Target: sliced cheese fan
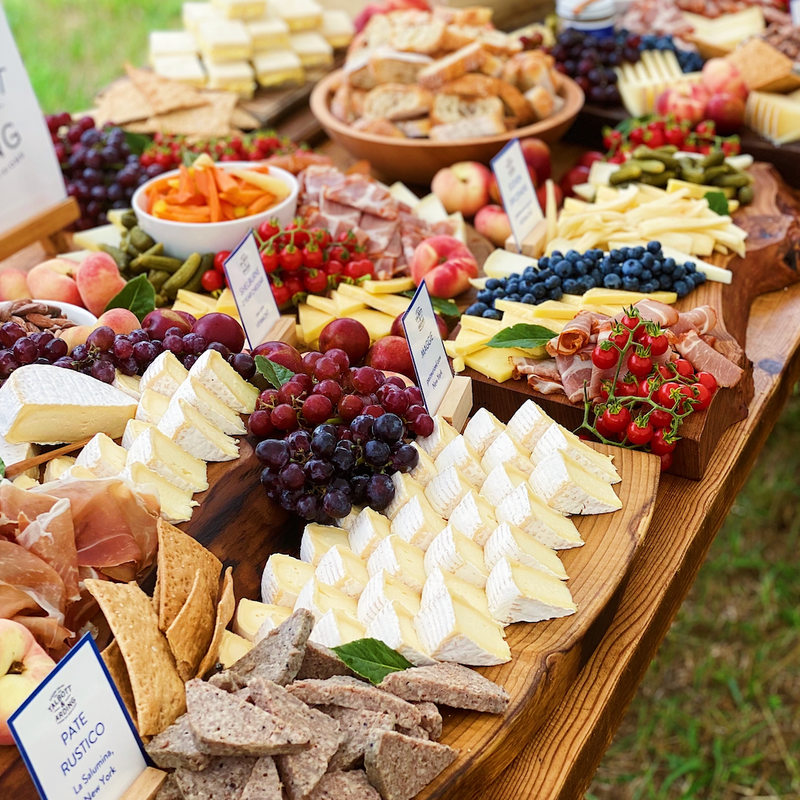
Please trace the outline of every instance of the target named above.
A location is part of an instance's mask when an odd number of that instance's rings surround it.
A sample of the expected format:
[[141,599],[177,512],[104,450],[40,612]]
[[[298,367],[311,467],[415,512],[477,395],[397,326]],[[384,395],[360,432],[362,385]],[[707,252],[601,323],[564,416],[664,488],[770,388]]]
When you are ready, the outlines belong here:
[[478,490],[486,478],[486,474],[481,467],[479,455],[466,440],[464,436],[459,434],[446,445],[435,459],[435,465],[437,472],[441,472],[452,466],[458,467],[464,475]]
[[340,646],[364,638],[366,634],[366,629],[360,622],[341,609],[331,608],[317,621],[309,637],[311,641],[329,648]]
[[425,551],[438,534],[444,529],[446,523],[433,509],[424,495],[417,495],[402,507],[391,522],[391,533],[397,535],[406,542]]
[[363,591],[369,579],[369,575],[364,563],[349,547],[339,544],[335,544],[323,555],[318,564],[314,575],[320,582],[338,589],[350,597],[358,598]]
[[366,637],[377,639],[398,652],[416,666],[423,666],[435,664],[437,662],[425,653],[415,627],[413,614],[398,601],[389,601],[379,610],[366,629]]
[[430,574],[435,568],[452,573],[466,581],[480,587],[484,587],[488,576],[488,571],[486,567],[482,548],[470,539],[454,530],[449,524],[434,540],[425,555],[424,562],[426,574]]
[[477,454],[481,459],[492,442],[507,428],[495,416],[484,407],[481,407],[472,417],[467,424],[463,434],[464,438]]
[[119,474],[125,467],[128,454],[124,448],[118,445],[104,433],[97,433],[84,447],[75,460],[75,464],[87,468],[96,478],[110,478]]
[[521,484],[496,510],[498,522],[507,522],[530,534],[545,546],[555,550],[567,549],[582,546],[584,542],[573,522],[547,505],[542,499],[535,496],[527,484]]
[[409,544],[393,533],[381,542],[370,558],[367,564],[368,574],[372,577],[384,569],[418,594],[422,591],[426,577],[424,562],[425,555],[422,550]]
[[262,600],[265,604],[272,604],[281,606],[294,607],[301,589],[314,577],[314,566],[287,555],[275,553],[268,558],[262,574],[261,588]]
[[205,491],[208,487],[206,462],[194,457],[155,427],[150,424],[132,443],[127,453],[127,464],[138,462],[143,464],[183,491],[191,493]]
[[333,546],[338,545],[349,547],[349,539],[347,531],[337,527],[321,525],[314,523],[310,523],[305,526],[301,539],[300,552],[301,560],[317,566],[322,558]]
[[382,540],[388,537],[391,532],[391,523],[387,518],[371,508],[367,506],[360,511],[350,529],[348,536],[349,547],[362,559],[367,560],[378,546]]
[[540,543],[535,537],[508,523],[501,523],[495,530],[484,548],[484,557],[487,569],[491,571],[494,567],[503,557],[507,557],[524,565],[540,570],[561,580],[566,580],[568,576],[562,562],[554,551]]

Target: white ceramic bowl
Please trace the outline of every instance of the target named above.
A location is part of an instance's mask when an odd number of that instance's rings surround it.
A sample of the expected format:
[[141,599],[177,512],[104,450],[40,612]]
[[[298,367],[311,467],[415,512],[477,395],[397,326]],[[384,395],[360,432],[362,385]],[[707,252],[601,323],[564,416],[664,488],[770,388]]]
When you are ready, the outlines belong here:
[[[288,197],[266,211],[234,220],[215,223],[188,223],[159,219],[147,212],[143,206],[146,188],[154,181],[179,175],[179,170],[167,172],[140,186],[133,195],[132,204],[139,226],[157,242],[163,243],[165,253],[171,256],[184,259],[193,253],[214,253],[224,250],[232,250],[251,229],[257,229],[261,222],[275,217],[284,225],[290,223],[295,216],[299,186],[296,179],[291,173],[270,165],[269,173],[286,184],[290,190]],[[254,162],[224,162],[216,165],[223,168],[246,168],[254,166]]]
[[61,301],[33,299],[32,302],[37,302],[60,308],[66,318],[80,325],[93,326],[97,321],[97,317],[85,308]]

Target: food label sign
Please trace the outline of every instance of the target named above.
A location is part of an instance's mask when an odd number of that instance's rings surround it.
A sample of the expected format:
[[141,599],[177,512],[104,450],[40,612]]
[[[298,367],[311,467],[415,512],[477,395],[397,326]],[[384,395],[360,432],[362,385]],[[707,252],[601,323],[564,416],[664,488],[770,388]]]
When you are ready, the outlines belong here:
[[509,221],[513,237],[519,253],[524,240],[534,229],[537,223],[544,218],[523,153],[518,139],[512,139],[491,162],[492,167]]
[[453,378],[437,323],[435,313],[427,287],[424,280],[418,288],[407,310],[402,317],[402,321],[419,385],[427,411],[432,417],[437,412]]
[[0,3],[0,235],[22,224],[66,199],[66,190],[51,138]]
[[224,263],[224,268],[250,348],[254,348],[265,341],[270,332],[280,319],[280,312],[275,301],[267,275],[264,270],[254,232],[251,230],[239,244]]
[[9,720],[9,727],[42,800],[119,800],[147,767],[141,744],[127,710],[91,636],[87,633],[28,698]]

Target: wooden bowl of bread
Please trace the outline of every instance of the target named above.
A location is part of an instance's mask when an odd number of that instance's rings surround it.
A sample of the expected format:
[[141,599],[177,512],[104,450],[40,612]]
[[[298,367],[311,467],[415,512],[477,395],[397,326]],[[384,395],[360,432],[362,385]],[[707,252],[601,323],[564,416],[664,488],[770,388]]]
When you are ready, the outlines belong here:
[[511,138],[536,136],[553,143],[565,133],[584,104],[584,94],[575,82],[555,71],[552,57],[540,50],[525,50],[519,38],[492,28],[489,9],[436,7],[432,12],[409,10],[374,16],[352,42],[344,68],[328,75],[315,86],[310,99],[310,108],[329,136],[358,158],[367,159],[382,178],[426,185],[437,171],[458,161],[474,160],[487,164]]

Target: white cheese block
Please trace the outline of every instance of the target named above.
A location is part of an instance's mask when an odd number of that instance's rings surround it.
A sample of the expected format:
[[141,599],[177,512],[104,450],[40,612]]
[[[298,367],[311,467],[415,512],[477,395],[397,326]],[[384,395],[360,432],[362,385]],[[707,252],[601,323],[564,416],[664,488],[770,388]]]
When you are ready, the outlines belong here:
[[171,402],[175,403],[177,398],[183,399],[196,409],[212,424],[226,434],[246,434],[246,429],[239,414],[230,409],[195,378],[189,376],[177,389],[174,393]]
[[487,568],[491,571],[494,567],[504,556],[522,564],[541,571],[564,581],[568,577],[562,562],[555,552],[542,544],[534,537],[511,524],[504,522],[499,525],[486,543],[484,550],[484,557]]
[[310,523],[305,526],[301,539],[300,552],[301,560],[317,566],[324,555],[335,545],[342,545],[349,548],[348,533],[341,528]]
[[47,462],[45,468],[43,478],[43,483],[47,483],[61,479],[65,472],[71,468],[76,462],[76,458],[71,456],[58,456]]
[[315,625],[330,609],[338,609],[350,615],[353,619],[357,619],[357,600],[337,589],[312,578],[300,591],[294,606],[294,611],[303,608],[308,609],[314,615]]
[[10,480],[18,488],[26,490],[40,485],[38,481],[33,479],[30,475],[23,473]]
[[384,515],[367,506],[360,511],[350,529],[348,538],[350,549],[363,559],[367,561],[381,541],[389,536],[391,532],[391,523]]
[[346,517],[336,520],[337,525],[347,531],[350,532],[363,507],[354,505],[352,507],[350,512]]
[[447,520],[458,504],[469,491],[476,488],[457,467],[451,467],[439,473],[431,482],[425,490],[425,496],[434,510],[441,517]]
[[149,423],[157,426],[166,413],[170,403],[170,398],[153,390],[147,389],[143,391],[138,404],[135,417],[139,421]]
[[428,576],[421,597],[421,607],[427,607],[431,605],[439,594],[443,592],[450,594],[488,617],[491,616],[485,591],[484,589],[466,581],[450,572],[446,572],[437,567]]
[[520,484],[527,483],[528,477],[525,473],[509,465],[499,463],[488,475],[480,491],[480,495],[495,508],[501,504]]
[[159,430],[194,457],[206,461],[225,461],[237,459],[239,454],[237,441],[224,434],[184,400],[180,399],[175,404],[171,403],[158,426]]
[[142,463],[182,490],[189,493],[202,492],[208,489],[207,470],[205,462],[193,456],[169,438],[156,427],[151,426],[136,438],[127,453],[127,464]]
[[394,498],[383,512],[385,516],[392,520],[406,503],[410,501],[412,497],[424,495],[425,489],[408,474],[395,472],[391,477],[395,490]]
[[252,413],[259,393],[257,388],[242,378],[228,363],[219,352],[212,350],[207,350],[199,358],[191,368],[190,375],[198,380],[213,394],[230,408],[239,413]]
[[368,560],[367,567],[370,578],[384,570],[408,586],[417,593],[421,593],[426,577],[424,562],[425,555],[422,550],[409,544],[396,535],[391,535],[380,543]]
[[441,472],[451,466],[457,466],[468,480],[479,489],[487,476],[480,465],[480,455],[469,445],[464,436],[459,434],[446,445],[434,461],[437,472]]
[[301,589],[314,577],[314,566],[287,555],[278,553],[274,553],[268,558],[262,574],[261,586],[262,602],[266,604],[271,604],[293,608]]
[[454,530],[448,525],[434,540],[425,554],[424,563],[426,575],[430,573],[437,568],[454,574],[466,581],[480,587],[484,587],[489,572],[485,564],[482,548],[469,538]]
[[136,419],[133,419],[128,421],[123,434],[121,444],[124,449],[130,450],[135,440],[147,429],[155,426],[155,424]]
[[128,453],[124,448],[118,445],[110,438],[103,433],[97,433],[79,453],[75,463],[87,469],[99,478],[110,478],[116,476],[125,468]]
[[122,373],[116,369],[114,380],[111,385],[139,402],[138,401],[141,395],[140,381],[140,377],[136,375],[129,376]]
[[434,430],[429,436],[419,438],[416,440],[420,447],[434,460],[449,442],[458,435],[458,431],[441,416],[434,416]]
[[621,479],[610,457],[600,454],[583,442],[574,434],[556,423],[552,423],[542,435],[532,452],[533,463],[537,464],[556,450],[562,450],[586,469],[612,484],[618,483]]
[[527,484],[521,484],[496,510],[498,521],[511,523],[531,535],[544,545],[555,550],[567,549],[582,546],[584,543],[577,529],[572,521],[555,511],[539,498],[533,494]]
[[510,650],[496,622],[468,605],[456,596],[445,592],[437,595],[427,607],[421,608],[414,619],[416,631],[425,652],[434,659],[474,666],[493,666],[508,662],[511,658]]
[[416,631],[413,615],[400,603],[395,601],[390,601],[384,605],[367,627],[365,633],[366,637],[377,639],[404,656],[409,661],[416,666],[432,665],[437,662],[425,653]]
[[494,507],[483,497],[472,490],[465,495],[453,511],[449,519],[449,524],[454,530],[471,539],[482,548],[498,524],[496,519]]
[[0,435],[10,444],[34,443],[39,444],[71,443],[88,438],[99,432],[104,432],[112,438],[120,438],[128,420],[136,415],[136,401],[121,391],[82,373],[50,365],[30,364],[15,370],[0,388]]
[[80,480],[97,480],[99,479],[95,474],[84,467],[76,464],[69,467],[59,476],[59,480],[75,479]]
[[466,440],[477,453],[481,459],[492,442],[507,428],[495,416],[484,407],[481,407],[472,417],[465,427],[463,435]]
[[310,640],[325,647],[331,648],[347,644],[365,637],[366,629],[360,622],[342,610],[335,608],[331,608],[317,621],[309,637]]
[[164,349],[151,363],[142,375],[139,386],[141,393],[148,389],[171,398],[180,385],[185,381],[189,374],[186,369],[172,352]]
[[242,598],[238,604],[234,620],[234,633],[250,641],[255,641],[256,636],[263,624],[268,622],[275,628],[293,613],[291,608],[263,603],[246,598]]
[[433,540],[444,528],[446,523],[433,509],[423,494],[414,497],[401,508],[391,523],[391,533],[395,534],[408,543],[425,551]]
[[585,468],[564,451],[559,450],[550,454],[539,463],[530,478],[530,484],[535,493],[546,501],[548,505],[560,512],[568,514],[598,514],[612,512],[622,508],[622,503],[610,485],[602,478]]
[[383,569],[371,577],[358,600],[357,617],[362,624],[368,626],[383,606],[390,602],[396,602],[403,606],[411,615],[416,614],[420,607],[420,595],[400,580]]
[[487,596],[491,612],[494,617],[508,624],[519,622],[535,622],[567,616],[575,613],[577,608],[565,583],[536,569],[513,562],[504,556],[494,567],[487,583]]
[[[6,467],[34,457],[38,454],[38,448],[29,443],[10,444],[2,437],[0,437],[0,459]],[[39,467],[37,466],[26,470],[23,474],[35,480],[38,480],[39,474]]]
[[507,428],[507,434],[530,453],[538,441],[552,423],[552,421],[534,401],[529,399],[516,411],[509,421]]
[[160,505],[161,516],[168,522],[175,524],[191,519],[193,507],[198,506],[197,502],[192,500],[191,493],[182,490],[142,463],[134,462],[127,465],[124,470],[120,473],[120,477],[130,480],[135,484],[143,486],[154,486],[158,494]]
[[433,460],[421,446],[420,446],[416,440],[411,444],[417,451],[419,455],[418,463],[408,474],[425,488],[438,473]]
[[487,476],[497,465],[504,464],[512,466],[529,475],[533,470],[534,466],[527,452],[505,432],[502,432],[487,449],[481,461],[481,465]]
[[363,591],[370,577],[364,563],[347,545],[335,544],[323,555],[316,567],[315,576],[319,581],[340,590],[350,597],[358,598]]

